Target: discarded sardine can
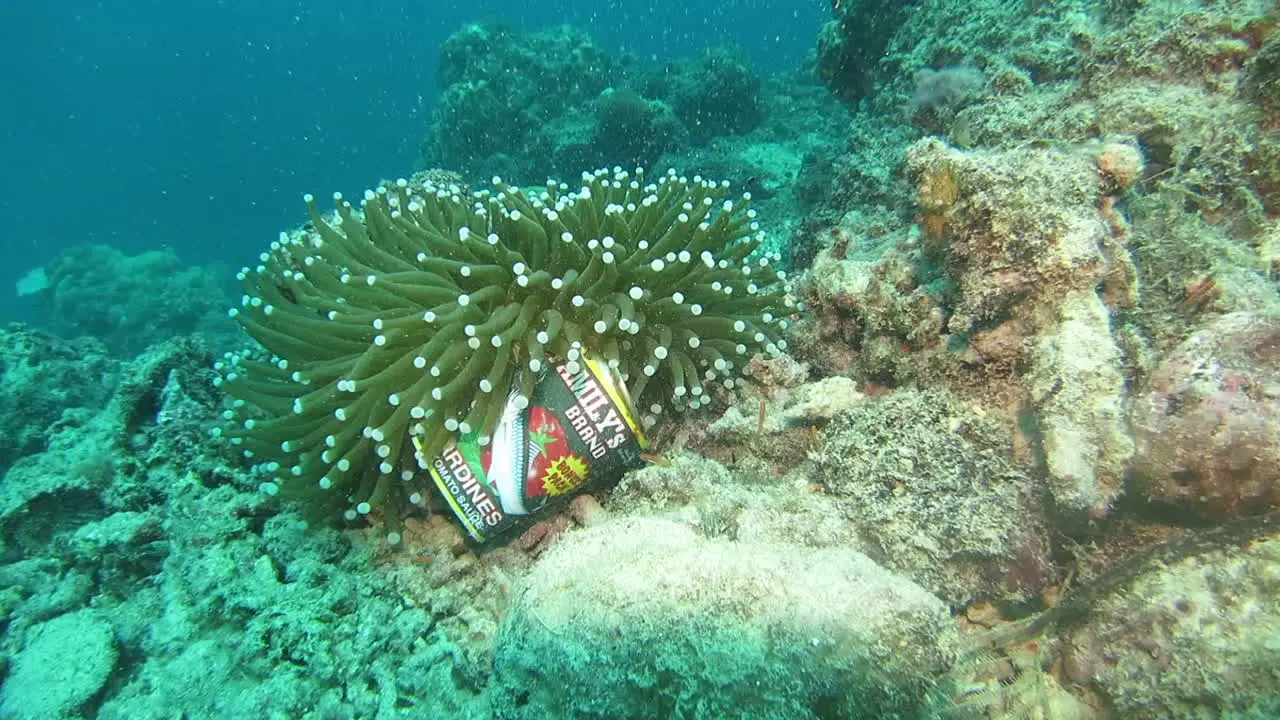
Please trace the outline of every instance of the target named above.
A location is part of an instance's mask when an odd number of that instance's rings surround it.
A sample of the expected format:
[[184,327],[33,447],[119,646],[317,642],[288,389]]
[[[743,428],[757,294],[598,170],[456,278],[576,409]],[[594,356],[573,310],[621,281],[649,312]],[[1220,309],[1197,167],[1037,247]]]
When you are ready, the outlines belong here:
[[427,471],[465,530],[478,543],[491,543],[510,538],[537,520],[561,509],[574,494],[593,488],[609,487],[630,469],[640,466],[648,441],[631,406],[624,382],[607,364],[591,359],[553,365],[540,377],[527,401],[514,390],[508,395],[502,415],[488,443],[481,445],[478,431],[463,435],[432,460]]

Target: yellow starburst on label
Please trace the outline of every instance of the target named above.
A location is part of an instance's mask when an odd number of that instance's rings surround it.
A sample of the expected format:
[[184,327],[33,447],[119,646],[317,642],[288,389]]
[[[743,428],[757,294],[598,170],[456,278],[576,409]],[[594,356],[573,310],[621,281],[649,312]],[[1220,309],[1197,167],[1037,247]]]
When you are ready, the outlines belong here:
[[550,463],[543,476],[543,487],[547,495],[552,496],[560,495],[570,491],[582,484],[586,478],[587,466],[585,462],[577,456],[571,454],[554,460]]

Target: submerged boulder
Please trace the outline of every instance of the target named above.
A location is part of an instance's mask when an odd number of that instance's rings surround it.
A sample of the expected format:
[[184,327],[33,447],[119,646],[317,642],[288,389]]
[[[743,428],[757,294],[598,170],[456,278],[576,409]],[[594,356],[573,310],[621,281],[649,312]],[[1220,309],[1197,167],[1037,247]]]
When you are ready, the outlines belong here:
[[685,525],[663,520],[632,518],[608,522],[565,537],[545,555],[518,589],[495,650],[495,716],[508,718],[673,717],[829,718],[912,717],[926,713],[933,679],[951,663],[956,642],[944,604],[920,587],[850,550],[805,548],[704,538]]

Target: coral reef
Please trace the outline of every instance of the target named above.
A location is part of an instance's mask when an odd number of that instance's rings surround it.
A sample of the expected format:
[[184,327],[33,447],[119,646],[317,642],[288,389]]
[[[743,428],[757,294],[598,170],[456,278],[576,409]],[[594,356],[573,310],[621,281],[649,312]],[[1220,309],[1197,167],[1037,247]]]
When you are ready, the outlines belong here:
[[580,166],[590,166],[610,161],[629,166],[644,166],[656,163],[663,153],[674,151],[687,144],[687,130],[667,103],[646,99],[635,91],[625,88],[606,88],[595,102],[595,126],[589,144],[583,148],[578,158]]
[[[680,522],[704,537],[817,548],[831,548],[861,552],[865,549],[854,528],[845,521],[836,502],[808,481],[808,470],[797,465],[780,478],[767,464],[744,452],[741,457],[729,459],[735,469],[730,469],[720,462],[687,452],[673,453],[666,465],[653,465],[627,474],[607,498],[610,508],[626,508],[629,514],[638,517],[651,517]],[[777,435],[765,435],[766,440],[776,439]]]
[[672,63],[658,71],[652,71],[640,80],[647,94],[662,98],[672,106],[676,115],[686,127],[693,142],[701,144],[714,137],[749,132],[761,122],[760,79],[748,66],[745,55],[740,49],[728,45],[708,49],[700,58]]
[[[793,237],[793,258],[814,259],[799,285],[811,315],[798,323],[791,349],[817,376],[847,374],[872,401],[837,418],[822,433],[828,445],[850,419],[891,411],[917,394],[893,388],[946,388],[995,424],[983,438],[1008,438],[997,452],[1024,478],[1023,515],[1010,514],[1004,527],[1046,538],[1029,566],[1043,570],[1040,595],[1049,609],[1030,624],[1045,632],[956,668],[982,667],[988,678],[956,691],[958,716],[1192,717],[1275,711],[1260,658],[1275,628],[1265,611],[1247,620],[1218,605],[1256,602],[1257,589],[1241,585],[1246,573],[1275,574],[1270,555],[1243,557],[1227,534],[1206,529],[1275,510],[1276,126],[1273,98],[1275,9],[1264,2],[876,6],[842,1],[819,42],[818,72],[837,95],[849,102],[857,135],[842,155],[805,162],[807,217]],[[870,518],[859,515],[886,503],[907,503],[911,486],[946,475],[927,466],[920,475],[888,468],[875,447],[910,452],[920,410],[850,432],[852,447],[836,444],[834,486],[857,476],[867,489],[903,488],[848,509],[868,554],[947,598],[930,567],[952,572],[970,563],[970,555],[922,563],[917,539],[963,513],[963,500],[938,503],[949,515],[910,507]],[[1133,568],[1129,559],[1171,535],[1204,539],[1184,566]],[[958,595],[964,624],[997,628],[1002,607],[999,587]],[[1212,647],[1257,621],[1262,638],[1237,652]],[[1213,597],[1179,603],[1162,589],[1206,585]],[[887,51],[858,57],[860,35],[875,29]],[[1275,533],[1265,516],[1240,548]],[[948,84],[947,69],[970,68],[972,83]],[[1229,632],[1202,618],[1233,616]],[[1240,682],[1208,687],[1224,673]]]
[[855,101],[874,93],[876,79],[876,61],[884,55],[890,41],[908,13],[911,4],[904,2],[879,3],[872,0],[843,0],[834,4],[835,18],[824,25],[817,38],[816,73],[835,95],[849,101]]
[[428,166],[442,166],[462,173],[468,180],[498,176],[530,179],[555,173],[555,169],[542,164],[559,141],[547,127],[571,108],[588,109],[602,91],[611,86],[621,70],[618,64],[582,31],[564,25],[528,34],[499,24],[471,24],[453,34],[441,48],[438,83],[442,90],[424,145]]
[[[843,38],[851,48],[865,47],[855,39],[872,29],[888,49],[843,65],[833,81],[863,87],[853,126],[870,130],[912,106],[917,73],[961,65],[981,70],[988,80],[988,92],[955,114],[945,127],[929,127],[957,147],[1018,147],[1029,143],[1082,145],[1112,136],[1134,137],[1146,160],[1143,192],[1127,196],[1115,205],[1132,223],[1131,249],[1144,276],[1146,328],[1158,343],[1176,344],[1180,339],[1165,332],[1188,283],[1213,274],[1231,290],[1224,293],[1225,309],[1245,309],[1242,296],[1255,300],[1266,292],[1246,268],[1271,263],[1263,238],[1275,214],[1280,133],[1262,89],[1271,81],[1275,12],[1266,2],[1209,3],[1190,12],[1181,2],[1166,1],[1139,4],[1066,3],[1049,7],[1014,5],[925,5],[887,10],[876,4],[841,2],[838,20],[824,28],[824,37]],[[848,153],[827,162],[854,168],[848,175],[858,194],[828,193],[812,212],[819,237],[845,213],[862,208],[870,196],[905,220],[913,210],[899,202],[906,194],[889,175],[859,173],[858,165],[894,167],[908,144],[881,130],[850,145]],[[822,48],[839,46],[820,42],[819,67],[826,67]],[[880,152],[866,152],[867,143],[878,145]]]
[[1078,586],[1046,611],[1015,622],[1004,621],[987,606],[972,606],[962,617],[961,656],[948,675],[954,701],[944,715],[962,717],[1051,716],[1090,718],[1137,717],[1271,716],[1277,706],[1273,664],[1268,659],[1279,636],[1274,605],[1267,598],[1276,581],[1276,514],[1233,521],[1214,529],[1178,530],[1159,539],[1147,538],[1142,547],[1100,569],[1081,565]]
[[944,131],[950,127],[957,113],[976,100],[986,86],[986,79],[982,72],[973,66],[947,66],[937,70],[926,68],[917,72],[915,78],[915,90],[906,107],[907,115],[915,125],[930,131]]
[[[762,392],[744,392],[712,423],[701,432],[689,437],[690,446],[708,457],[716,457],[747,447],[756,455],[767,460],[783,471],[806,458],[807,453],[820,445],[819,429],[843,411],[861,406],[868,401],[868,397],[858,390],[855,382],[847,377],[829,377],[818,381],[791,386],[766,385]],[[762,379],[760,366],[771,361],[754,361],[745,369],[757,387]]]
[[[711,675],[669,676],[662,688],[673,703],[736,673],[763,681],[730,697],[781,717],[861,717],[859,702],[899,712],[920,711],[932,702],[934,678],[947,667],[956,642],[944,605],[918,586],[875,565],[855,550],[856,539],[828,497],[761,471],[748,478],[690,454],[630,475],[608,504],[574,512],[590,530],[569,530],[537,559],[516,545],[477,555],[445,515],[406,519],[401,547],[391,549],[376,530],[338,530],[305,520],[296,507],[258,490],[264,474],[240,470],[229,452],[199,441],[221,412],[207,348],[175,339],[125,364],[111,400],[83,424],[62,426],[40,459],[42,485],[33,469],[8,473],[0,524],[0,605],[7,620],[0,650],[11,659],[0,695],[15,717],[53,717],[46,710],[105,718],[171,715],[283,716],[314,712],[330,717],[493,717],[523,704],[523,715],[594,702],[599,666],[549,695],[543,672],[550,662],[574,662],[572,655],[532,655],[539,642],[556,642],[537,621],[558,606],[596,607],[602,622],[613,616],[608,591],[621,591],[638,576],[668,578],[666,595],[646,584],[620,626],[640,671],[647,657],[704,667]],[[29,704],[22,684],[71,654],[81,657],[83,674]],[[761,665],[742,653],[710,655],[694,629],[716,627],[726,649],[787,654],[793,665]],[[619,658],[626,645],[594,633],[589,622],[561,626],[589,648]],[[611,684],[608,697],[623,703],[649,690]],[[652,632],[684,627],[686,642],[652,642]],[[698,559],[721,583],[704,583],[687,570]],[[736,623],[718,611],[731,604],[740,612]],[[578,583],[565,593],[566,576]]]
[[[257,489],[258,481],[206,442],[208,428],[217,422],[222,396],[213,388],[210,351],[191,341],[173,339],[124,364],[109,402],[80,423],[57,425],[46,450],[21,460],[0,482],[0,610],[5,620],[0,652],[11,661],[0,694],[6,718],[84,717],[119,718],[174,715],[270,717],[314,712],[340,717],[384,715],[413,697],[411,713],[452,717],[486,717],[476,689],[458,678],[477,675],[454,651],[441,626],[419,611],[406,611],[392,577],[370,570],[374,546],[307,521]],[[54,347],[53,356],[67,357],[72,346]],[[458,530],[437,517],[459,543]],[[56,684],[28,684],[57,676]]]
[[[236,315],[260,344],[231,351],[222,289],[166,252],[130,257],[110,248],[77,248],[46,267],[49,287],[22,300],[48,306],[57,334],[12,326],[0,333],[0,410],[0,714],[6,717],[753,718],[976,717],[1275,717],[1280,577],[1280,128],[1275,97],[1280,58],[1274,2],[1075,0],[1059,3],[837,3],[804,73],[758,78],[730,47],[649,67],[566,26],[528,33],[491,24],[466,26],[441,51],[441,95],[424,150],[432,170],[381,187],[288,233],[241,276],[247,290]],[[555,361],[581,364],[590,354],[624,372],[651,431],[643,467],[570,503],[501,547],[473,545],[418,475],[418,458],[461,431],[484,435],[497,398]],[[616,169],[526,190],[487,178],[530,180],[603,164]],[[691,168],[649,181],[623,163]]]
[[48,302],[51,329],[62,337],[93,336],[116,355],[134,355],[175,335],[200,333],[221,348],[231,348],[238,342],[235,325],[227,320],[224,309],[233,288],[219,279],[224,270],[188,266],[171,250],[158,250],[129,255],[106,245],[78,245],[65,250],[50,262],[47,270],[51,285],[41,298]]
[[[628,56],[612,57],[581,31],[564,26],[526,33],[496,24],[472,24],[451,36],[441,51],[440,83],[443,90],[423,146],[427,165],[454,168],[471,181],[498,175],[526,183],[548,176],[572,176],[582,167],[622,165],[673,165],[667,154],[682,155],[682,166],[717,174],[721,169],[701,165],[689,153],[716,140],[750,132],[762,125],[766,103],[761,78],[749,67],[741,50],[734,47],[711,47],[701,56],[648,67]],[[774,94],[788,92],[786,85],[774,85]]]

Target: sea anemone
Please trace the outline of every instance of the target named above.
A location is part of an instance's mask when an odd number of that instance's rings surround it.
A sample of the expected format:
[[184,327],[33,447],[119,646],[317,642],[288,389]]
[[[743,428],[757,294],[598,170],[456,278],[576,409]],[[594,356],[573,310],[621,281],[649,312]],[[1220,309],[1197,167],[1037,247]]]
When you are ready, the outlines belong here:
[[738,372],[755,353],[777,354],[787,347],[782,336],[794,307],[785,275],[771,264],[778,256],[757,251],[762,239],[747,193],[728,200],[730,184],[669,173],[647,184],[643,170],[585,172],[579,189],[554,181],[531,193],[493,179],[494,190],[470,194],[453,184],[400,180],[366,192],[359,209],[335,193],[336,213],[326,218],[307,195],[311,227],[272,244],[257,266],[238,273],[246,294],[231,314],[265,350],[235,354],[222,363],[223,386],[233,399],[223,435],[270,476],[264,490],[315,488],[345,504],[352,519],[375,508],[423,502],[420,469],[452,441],[469,434],[485,446],[509,397],[525,406],[541,373],[554,363],[567,363],[572,373],[590,357],[610,365],[624,380],[647,427],[666,412],[696,409],[706,403],[712,383],[732,389]]

